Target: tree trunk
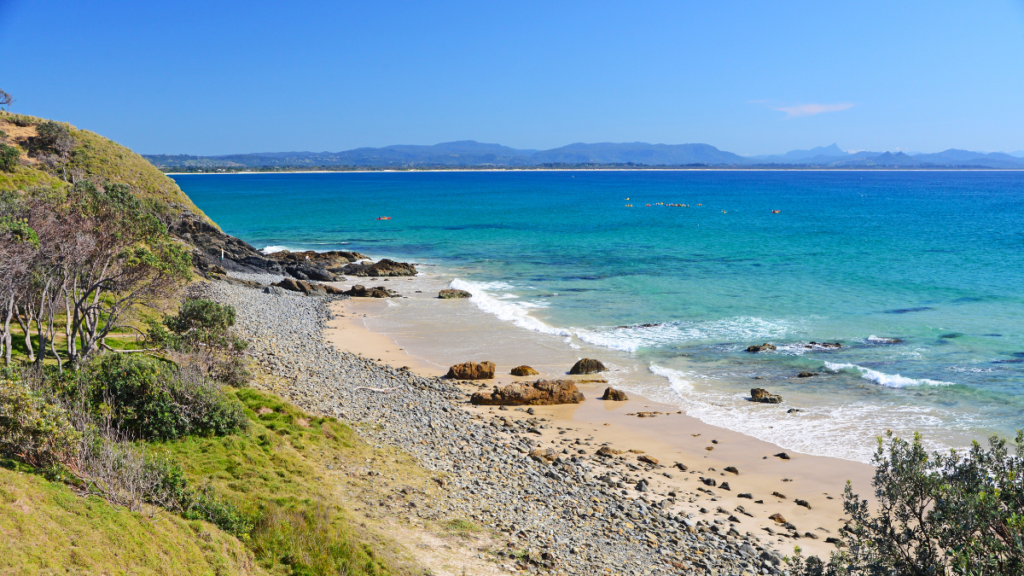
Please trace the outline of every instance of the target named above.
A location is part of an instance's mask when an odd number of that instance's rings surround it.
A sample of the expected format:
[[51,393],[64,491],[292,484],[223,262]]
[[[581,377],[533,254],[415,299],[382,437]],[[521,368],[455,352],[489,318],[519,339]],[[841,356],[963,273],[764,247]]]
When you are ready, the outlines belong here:
[[13,313],[14,305],[14,295],[12,294],[6,306],[6,312],[3,330],[3,342],[0,342],[0,349],[2,349],[4,356],[5,366],[11,366],[11,348],[12,342],[10,328],[10,324]]
[[29,362],[34,362],[35,358],[31,336],[31,332],[30,328],[32,319],[31,316],[31,308],[26,307],[26,318],[23,322],[19,307],[15,304],[15,316],[24,334],[26,348]]

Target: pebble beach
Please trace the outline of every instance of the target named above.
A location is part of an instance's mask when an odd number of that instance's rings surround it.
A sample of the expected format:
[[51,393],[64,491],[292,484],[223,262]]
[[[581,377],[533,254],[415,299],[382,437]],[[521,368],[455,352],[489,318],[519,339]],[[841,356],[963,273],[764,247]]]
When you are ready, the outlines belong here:
[[[840,521],[843,474],[855,477],[866,494],[870,467],[853,463],[829,471],[827,458],[771,455],[772,445],[710,426],[639,398],[611,410],[598,399],[600,383],[579,384],[587,399],[581,405],[530,408],[469,405],[467,396],[482,385],[442,378],[418,361],[389,346],[389,363],[376,353],[386,338],[369,333],[357,322],[361,316],[348,307],[362,304],[346,297],[311,297],[216,281],[195,286],[193,290],[237,309],[236,331],[251,342],[247,353],[263,372],[282,382],[272,390],[303,409],[353,423],[367,442],[395,447],[414,457],[423,468],[439,474],[440,496],[421,503],[411,514],[423,519],[469,517],[490,532],[499,544],[486,558],[502,570],[548,571],[569,574],[775,574],[784,572],[782,557],[798,545],[806,552],[827,556]],[[328,341],[341,323],[367,347],[377,343],[377,349],[360,350]],[[277,276],[233,274],[236,278],[266,285],[281,279]],[[656,418],[637,418],[639,412],[658,413]],[[774,485],[791,493],[785,497]]]

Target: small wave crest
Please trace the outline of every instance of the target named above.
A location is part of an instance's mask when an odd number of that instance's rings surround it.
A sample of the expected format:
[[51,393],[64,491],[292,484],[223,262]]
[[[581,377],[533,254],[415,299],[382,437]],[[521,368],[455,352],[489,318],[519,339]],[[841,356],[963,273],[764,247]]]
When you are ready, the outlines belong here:
[[503,282],[473,282],[457,278],[452,280],[450,284],[450,288],[468,291],[472,294],[470,301],[483,311],[495,316],[500,320],[510,322],[520,327],[542,333],[566,337],[573,336],[571,331],[551,326],[529,315],[529,310],[544,307],[544,305],[527,302],[513,302],[500,296],[492,296],[488,291],[505,291],[513,288],[510,284]]
[[901,388],[911,386],[920,386],[924,385],[935,386],[944,386],[953,385],[956,383],[926,379],[916,379],[903,376],[898,374],[892,375],[857,365],[848,363],[836,363],[826,362],[825,367],[830,371],[836,373],[846,371],[858,372],[863,379],[871,381],[888,388]]
[[260,251],[265,254],[269,254],[284,251],[289,249],[285,246],[277,245],[273,245],[265,247]]
[[704,342],[726,340],[778,339],[791,329],[787,323],[755,317],[737,317],[713,321],[695,322],[676,322],[652,326],[638,326],[600,330],[579,330],[576,335],[582,340],[588,343],[620,351],[634,352],[641,348],[647,348],[691,342]]

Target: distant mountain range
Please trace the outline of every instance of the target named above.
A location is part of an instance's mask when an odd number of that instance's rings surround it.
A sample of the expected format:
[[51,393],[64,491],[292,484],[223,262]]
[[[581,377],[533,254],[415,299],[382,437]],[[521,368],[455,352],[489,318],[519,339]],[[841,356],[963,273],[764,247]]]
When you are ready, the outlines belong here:
[[770,167],[872,168],[987,168],[1024,169],[1024,150],[1010,154],[976,152],[953,149],[931,154],[908,154],[901,152],[845,152],[835,144],[806,150],[794,150],[780,155],[741,156],[707,144],[579,143],[549,150],[516,149],[500,145],[465,140],[433,145],[397,145],[378,148],[361,148],[340,152],[282,152],[212,156],[172,155],[142,155],[162,170],[210,170],[283,169],[361,167],[384,168],[593,166],[626,165],[663,166]]

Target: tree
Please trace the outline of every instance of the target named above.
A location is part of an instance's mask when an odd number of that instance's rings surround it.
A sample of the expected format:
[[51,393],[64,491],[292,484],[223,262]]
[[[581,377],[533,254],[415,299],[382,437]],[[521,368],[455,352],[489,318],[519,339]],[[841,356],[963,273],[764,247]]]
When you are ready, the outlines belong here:
[[5,365],[10,366],[12,339],[10,328],[15,309],[18,288],[23,285],[33,259],[39,247],[38,235],[28,224],[24,204],[18,194],[12,193],[0,194],[0,354],[4,359]]
[[1024,574],[1024,433],[1018,430],[1014,451],[1009,451],[1006,440],[992,436],[987,450],[975,441],[968,451],[927,454],[918,435],[910,442],[888,435],[888,447],[881,438],[874,460],[876,471],[872,484],[878,501],[877,511],[873,512],[867,501],[858,497],[848,482],[844,495],[844,509],[851,519],[842,532],[842,549],[834,553],[827,564],[816,558],[794,560],[794,569],[804,574],[837,576],[851,574],[927,576],[948,574],[993,575]]
[[0,144],[0,170],[11,173],[14,172],[18,165],[20,157],[20,150],[16,147],[5,144]]
[[9,107],[14,102],[14,98],[8,93],[0,89],[0,106],[5,106]]
[[33,143],[34,153],[54,168],[60,167],[64,180],[68,182],[67,171],[67,166],[71,153],[78,144],[77,140],[73,137],[65,124],[48,120],[37,126],[37,135]]

